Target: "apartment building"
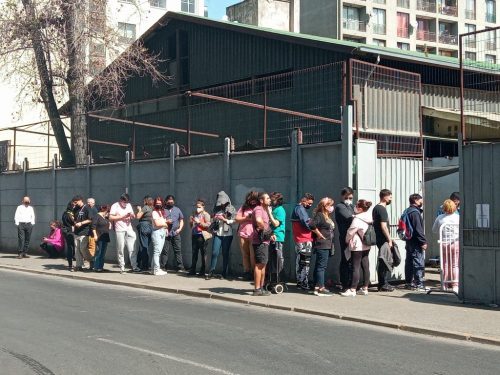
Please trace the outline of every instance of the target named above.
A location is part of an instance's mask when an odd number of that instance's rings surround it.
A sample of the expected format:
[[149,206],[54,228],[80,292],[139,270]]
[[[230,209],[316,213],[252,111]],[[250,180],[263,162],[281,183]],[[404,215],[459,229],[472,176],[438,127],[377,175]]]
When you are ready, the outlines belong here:
[[227,19],[232,22],[236,22],[280,30],[296,32],[300,31],[300,0],[244,0],[226,8]]

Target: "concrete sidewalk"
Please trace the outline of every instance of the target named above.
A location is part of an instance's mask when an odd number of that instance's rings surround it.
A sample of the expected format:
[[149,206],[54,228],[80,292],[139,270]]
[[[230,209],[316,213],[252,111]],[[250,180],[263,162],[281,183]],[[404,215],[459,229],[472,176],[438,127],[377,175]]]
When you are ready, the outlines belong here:
[[[207,281],[201,278],[172,273],[165,276],[155,277],[148,274],[121,274],[110,264],[105,265],[111,272],[100,273],[88,272],[68,272],[64,259],[50,259],[34,256],[28,259],[18,259],[12,254],[0,254],[0,269],[6,269],[85,280],[96,282],[119,285],[221,300],[316,315],[368,324],[428,335],[478,342],[500,346],[500,309],[462,304],[455,296],[450,294],[434,293],[430,295],[399,289],[392,293],[379,293],[374,290],[367,296],[359,296],[348,298],[337,295],[330,297],[319,297],[299,291],[292,284],[284,294],[267,297],[251,297],[253,285],[247,282],[237,280],[231,281],[214,279]],[[428,272],[427,277],[436,280],[436,275]]]

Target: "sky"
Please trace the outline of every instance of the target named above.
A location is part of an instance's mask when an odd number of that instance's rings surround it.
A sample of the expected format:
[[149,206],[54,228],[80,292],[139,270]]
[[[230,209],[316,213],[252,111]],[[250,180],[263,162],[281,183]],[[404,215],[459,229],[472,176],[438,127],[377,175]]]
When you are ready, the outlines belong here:
[[243,0],[205,0],[205,4],[209,6],[208,7],[209,18],[220,20],[226,14],[225,10],[227,6],[235,4],[240,2]]

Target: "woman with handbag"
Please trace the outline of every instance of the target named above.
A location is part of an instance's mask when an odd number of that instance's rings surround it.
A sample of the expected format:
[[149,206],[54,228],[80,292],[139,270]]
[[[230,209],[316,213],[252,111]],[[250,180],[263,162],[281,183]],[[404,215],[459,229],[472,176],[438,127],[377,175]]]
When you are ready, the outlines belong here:
[[[368,212],[373,203],[363,199],[359,199],[355,207],[355,216],[347,232],[346,239],[346,244],[348,245],[346,257],[348,259],[352,258],[352,264],[353,266],[351,288],[340,294],[345,297],[354,297],[358,294],[363,295],[368,295],[368,288],[370,281],[369,259],[368,257],[371,246],[364,243],[363,239],[370,225],[373,221],[371,212]],[[360,275],[361,267],[363,270],[363,287],[356,293],[360,279]]]
[[151,274],[158,276],[162,276],[167,274],[167,272],[163,271],[160,266],[160,255],[162,251],[164,245],[165,239],[167,232],[168,225],[165,218],[164,211],[164,203],[162,197],[157,197],[154,201],[154,209],[152,213],[152,219],[153,231],[151,237],[153,248],[153,252],[151,266]]
[[208,242],[213,235],[207,231],[211,223],[210,215],[205,210],[205,201],[198,199],[195,206],[195,210],[190,217],[190,225],[192,229],[192,263],[190,271],[188,275],[195,276],[199,253],[201,253],[201,260],[202,264],[198,276],[205,276],[206,262],[206,250],[208,246]]
[[333,255],[334,245],[334,233],[335,225],[331,216],[334,210],[334,199],[327,197],[320,200],[315,210],[310,225],[314,236],[313,251],[316,256],[314,271],[314,276],[315,286],[314,295],[319,296],[332,296],[333,294],[325,288],[325,275],[329,258]]

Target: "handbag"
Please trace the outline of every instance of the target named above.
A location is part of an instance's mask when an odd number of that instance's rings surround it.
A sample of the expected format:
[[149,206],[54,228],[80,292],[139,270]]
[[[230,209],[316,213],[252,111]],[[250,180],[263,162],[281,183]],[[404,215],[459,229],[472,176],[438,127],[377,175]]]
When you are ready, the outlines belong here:
[[88,239],[88,250],[91,256],[93,257],[95,256],[96,248],[96,242],[93,236],[89,236]]

